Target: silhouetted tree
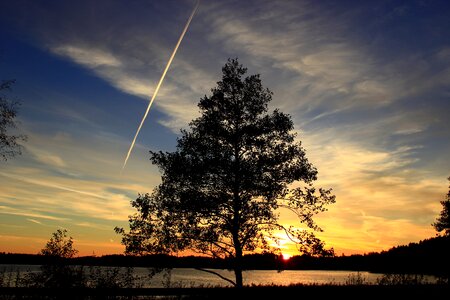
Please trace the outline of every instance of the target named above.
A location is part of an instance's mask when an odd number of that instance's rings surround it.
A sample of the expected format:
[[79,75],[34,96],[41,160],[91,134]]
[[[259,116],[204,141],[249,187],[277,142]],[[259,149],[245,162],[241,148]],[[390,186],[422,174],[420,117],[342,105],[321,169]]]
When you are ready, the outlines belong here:
[[[308,161],[300,142],[295,141],[296,136],[291,118],[278,110],[267,112],[273,93],[263,87],[259,75],[253,75],[243,78],[247,71],[236,59],[228,60],[222,69],[223,77],[211,91],[212,95],[203,97],[198,104],[202,115],[191,122],[188,130],[182,130],[175,152],[150,152],[152,163],[158,166],[162,174],[162,183],[150,194],[141,195],[131,203],[138,212],[129,218],[130,232],[125,232],[124,228],[116,228],[116,232],[122,234],[122,242],[126,247],[126,253],[173,253],[189,250],[217,257],[232,258],[235,275],[235,281],[221,277],[239,287],[243,286],[242,271],[242,253],[260,249],[275,250],[269,245],[276,239],[275,231],[283,231],[289,239],[296,242],[301,252],[313,255],[332,255],[334,251],[324,249],[324,244],[311,231],[322,231],[313,220],[313,215],[326,210],[324,205],[336,202],[331,190],[315,189],[312,184],[317,178],[317,171]],[[298,216],[300,221],[312,230],[307,230],[292,226],[285,226],[279,223],[278,208],[286,208]],[[304,185],[290,190],[291,184],[298,181]]]
[[27,138],[23,135],[15,135],[10,132],[12,129],[16,128],[16,123],[15,119],[17,115],[17,106],[20,104],[16,101],[11,101],[3,92],[11,90],[11,86],[15,83],[15,80],[5,80],[0,83],[0,157],[5,161],[17,155],[21,155],[21,147],[18,142]]
[[41,250],[41,254],[43,255],[62,258],[73,258],[79,251],[73,248],[73,237],[67,237],[67,230],[65,229],[63,230],[59,229],[53,233],[51,238],[47,243],[45,247]]
[[[124,288],[141,287],[140,281],[143,279],[138,276],[134,276],[134,269],[131,267],[124,268],[120,267],[107,268],[91,267],[86,270],[83,265],[73,265],[69,264],[70,260],[79,252],[73,246],[73,238],[67,236],[67,230],[58,229],[52,236],[45,246],[40,252],[46,258],[45,262],[41,267],[41,272],[35,272],[27,273],[21,280],[20,285],[25,287],[44,288],[81,288],[85,287],[92,288]],[[75,291],[72,295],[64,295],[65,299],[79,299]],[[153,271],[150,275],[154,275],[157,272]]]
[[83,275],[83,266],[71,266],[67,264],[67,260],[74,257],[79,252],[73,248],[73,242],[72,237],[67,237],[67,230],[58,229],[52,236],[40,253],[46,257],[46,263],[41,266],[41,272],[37,273],[29,273],[22,281],[23,285],[29,287],[63,288],[84,286],[85,282],[85,279]]
[[[446,200],[440,202],[443,207],[441,212],[439,218],[437,218],[435,223],[432,224],[437,231],[440,232],[444,231],[445,236],[450,236],[450,184],[449,186],[449,191],[446,196]],[[450,176],[448,179],[450,183]]]

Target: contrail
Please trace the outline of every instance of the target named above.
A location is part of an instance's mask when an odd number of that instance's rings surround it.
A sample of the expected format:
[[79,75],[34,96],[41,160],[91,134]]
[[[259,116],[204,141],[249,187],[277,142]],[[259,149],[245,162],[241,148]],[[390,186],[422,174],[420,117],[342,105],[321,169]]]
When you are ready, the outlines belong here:
[[123,165],[122,170],[123,171],[126,165],[130,155],[133,149],[138,135],[142,127],[152,105],[152,104],[156,97],[164,79],[167,72],[173,60],[187,30],[199,6],[200,0],[198,0],[185,26],[173,51],[171,56],[168,61],[154,92],[150,101],[148,105],[147,109],[137,130],[129,149]]

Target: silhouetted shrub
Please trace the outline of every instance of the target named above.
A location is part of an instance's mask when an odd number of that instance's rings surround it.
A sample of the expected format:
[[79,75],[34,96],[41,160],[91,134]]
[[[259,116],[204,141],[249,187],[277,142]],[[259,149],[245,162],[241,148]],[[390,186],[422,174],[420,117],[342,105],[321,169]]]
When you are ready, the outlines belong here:
[[381,277],[377,279],[377,284],[380,285],[418,285],[429,284],[429,282],[425,279],[423,275],[411,274],[385,274]]

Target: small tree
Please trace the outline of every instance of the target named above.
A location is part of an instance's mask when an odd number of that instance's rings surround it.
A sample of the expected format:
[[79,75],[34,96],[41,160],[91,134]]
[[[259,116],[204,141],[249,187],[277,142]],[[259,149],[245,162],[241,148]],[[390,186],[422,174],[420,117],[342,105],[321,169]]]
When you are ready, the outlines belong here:
[[21,140],[23,141],[27,138],[23,135],[17,135],[11,134],[10,130],[16,128],[17,106],[20,104],[16,101],[12,101],[8,99],[4,92],[10,90],[12,85],[15,83],[15,80],[7,80],[0,83],[0,157],[5,161],[17,155],[21,155],[21,147],[18,142]]
[[[301,222],[312,230],[321,231],[320,227],[311,218],[316,214],[326,210],[325,205],[336,202],[330,190],[320,189],[316,191],[312,184],[317,177],[317,171],[308,161],[300,142],[296,142],[291,117],[277,110],[268,112],[268,106],[273,94],[263,87],[259,75],[243,76],[248,71],[233,58],[222,68],[223,78],[212,91],[212,95],[201,99],[199,105],[201,116],[189,123],[190,131],[182,130],[175,152],[151,152],[151,162],[158,166],[162,173],[162,183],[150,194],[141,195],[130,204],[139,211],[129,219],[130,231],[126,233],[123,228],[116,228],[116,232],[122,234],[127,253],[175,253],[188,250],[217,257],[232,258],[236,281],[225,279],[239,287],[243,286],[242,269],[243,253],[258,250],[275,250],[271,245],[277,238],[274,233],[281,230],[293,241],[297,243],[301,252],[313,255],[331,255],[333,251],[324,249],[324,244],[310,231],[291,226],[285,226],[280,223],[278,209],[285,208],[296,214]],[[301,187],[290,189],[291,184],[297,181],[305,184]]]
[[67,264],[67,259],[73,258],[78,252],[77,250],[73,248],[73,242],[72,237],[67,237],[67,230],[58,229],[52,236],[40,253],[48,258],[45,263],[41,266],[41,272],[37,273],[30,273],[25,276],[22,281],[22,284],[27,287],[66,288],[81,287],[85,285],[85,280],[82,266],[72,266]]
[[[91,266],[87,269],[82,265],[74,265],[68,264],[68,259],[72,258],[79,252],[73,246],[73,242],[72,237],[67,237],[67,231],[58,229],[52,236],[40,253],[48,258],[45,263],[41,267],[41,272],[34,272],[28,273],[20,280],[19,285],[25,287],[44,288],[125,288],[142,287],[141,282],[143,279],[144,275],[139,276],[135,276],[133,267],[112,267],[104,269],[99,267]],[[71,295],[65,295],[65,299],[72,299]],[[155,272],[149,273],[150,277],[157,273]]]
[[67,230],[65,229],[63,230],[59,229],[51,235],[52,236],[45,246],[41,251],[42,255],[61,258],[73,258],[79,251],[73,248],[73,237],[67,237]]
[[[443,207],[441,212],[439,218],[437,218],[435,223],[431,224],[439,233],[443,231],[444,231],[444,235],[449,236],[450,236],[450,184],[449,186],[449,191],[446,196],[446,200],[440,202]],[[448,179],[450,183],[450,176]]]
[[49,261],[41,267],[41,273],[34,279],[34,283],[42,287],[54,287],[58,288],[73,287],[80,287],[84,285],[85,279],[83,275],[83,267],[73,266],[67,264],[67,259],[73,258],[79,251],[73,248],[73,238],[67,236],[67,230],[58,229],[52,236],[45,246],[41,251],[41,254],[49,257]]

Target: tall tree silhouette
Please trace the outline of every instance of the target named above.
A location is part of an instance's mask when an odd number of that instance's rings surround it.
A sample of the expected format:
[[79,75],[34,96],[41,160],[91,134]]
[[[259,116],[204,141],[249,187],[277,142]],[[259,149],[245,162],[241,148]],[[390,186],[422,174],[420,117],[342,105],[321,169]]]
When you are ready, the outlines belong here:
[[17,106],[20,104],[16,101],[11,101],[4,92],[10,91],[11,87],[15,82],[15,80],[5,80],[0,83],[0,158],[5,161],[17,155],[21,155],[21,147],[18,142],[27,138],[23,135],[16,135],[11,133],[11,129],[17,128],[16,127]]
[[[439,217],[437,218],[435,223],[431,224],[436,230],[436,231],[440,232],[444,231],[445,236],[450,236],[450,184],[449,186],[449,191],[446,196],[446,200],[440,202],[443,207]],[[450,176],[448,179],[450,183]]]
[[[116,228],[116,232],[122,234],[122,242],[126,247],[126,253],[174,253],[189,250],[217,257],[232,257],[235,280],[225,279],[239,287],[243,286],[242,269],[242,253],[258,250],[274,250],[271,244],[278,239],[275,233],[284,232],[288,238],[297,243],[299,251],[313,255],[333,255],[333,250],[326,250],[323,243],[313,233],[322,229],[313,221],[313,215],[326,210],[325,205],[336,202],[331,190],[315,189],[312,184],[317,178],[317,170],[308,162],[301,144],[295,140],[296,136],[291,118],[278,110],[268,112],[268,104],[272,98],[272,92],[263,87],[259,75],[244,76],[248,70],[231,58],[222,69],[223,77],[211,91],[211,96],[204,96],[199,103],[201,116],[191,122],[188,130],[182,130],[175,152],[150,152],[152,163],[158,166],[162,174],[162,183],[150,194],[141,195],[131,203],[138,212],[129,218],[130,232],[125,232],[124,228]],[[295,213],[308,230],[293,226],[285,226],[279,222],[279,208],[285,208]],[[298,181],[303,183],[301,187],[290,189],[291,184]]]

